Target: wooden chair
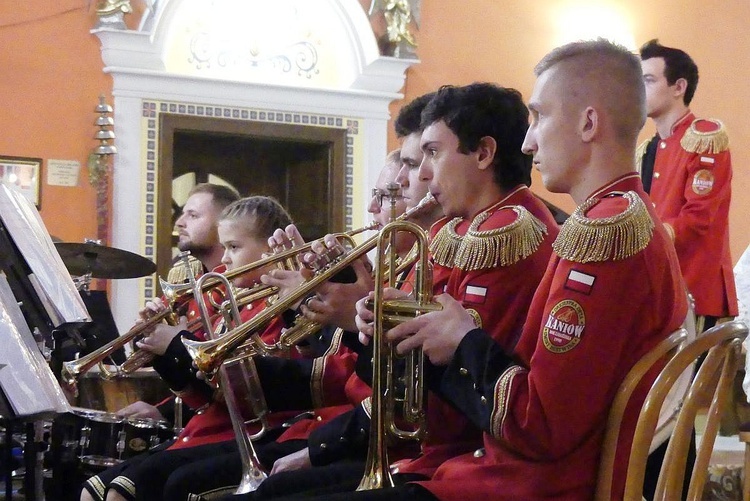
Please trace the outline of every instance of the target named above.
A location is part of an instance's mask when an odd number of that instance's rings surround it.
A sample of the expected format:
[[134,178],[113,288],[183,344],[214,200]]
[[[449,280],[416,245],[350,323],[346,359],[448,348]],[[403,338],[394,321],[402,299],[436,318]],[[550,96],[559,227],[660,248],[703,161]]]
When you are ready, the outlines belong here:
[[724,403],[728,397],[737,368],[742,341],[748,334],[748,327],[741,322],[726,322],[709,330],[696,339],[680,347],[685,332],[678,331],[661,343],[634,366],[619,389],[610,414],[604,441],[596,494],[596,501],[611,501],[614,460],[623,414],[633,392],[653,364],[665,357],[671,357],[653,384],[643,404],[635,431],[628,464],[624,496],[625,501],[641,501],[646,461],[656,428],[660,409],[671,387],[684,371],[703,354],[707,354],[684,400],[672,432],[655,493],[655,500],[681,500],[687,453],[697,413],[701,409],[708,407],[704,433],[698,448],[687,497],[688,501],[700,499],[708,476],[708,466],[718,430]]

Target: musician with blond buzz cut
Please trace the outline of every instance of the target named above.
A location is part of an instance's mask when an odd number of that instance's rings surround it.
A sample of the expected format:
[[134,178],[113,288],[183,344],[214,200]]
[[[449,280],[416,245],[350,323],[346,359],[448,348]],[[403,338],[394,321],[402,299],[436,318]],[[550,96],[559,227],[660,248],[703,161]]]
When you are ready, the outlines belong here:
[[[687,313],[687,302],[676,253],[642,186],[633,161],[637,137],[645,119],[645,95],[638,58],[626,49],[605,40],[572,43],[555,49],[536,66],[537,80],[529,103],[532,119],[524,144],[549,191],[569,194],[579,206],[561,228],[549,266],[534,296],[517,345],[511,350],[496,342],[485,329],[477,328],[471,315],[448,294],[437,297],[444,310],[427,314],[392,329],[388,334],[400,353],[421,346],[441,376],[430,384],[484,430],[484,446],[479,452],[455,457],[442,464],[430,481],[419,484],[431,494],[414,498],[453,501],[470,499],[575,501],[593,498],[602,444],[609,410],[620,384],[636,362],[681,325]],[[618,449],[629,451],[640,405],[629,406],[623,421]],[[627,454],[616,455],[614,499],[622,499]],[[643,402],[649,383],[636,390],[635,399]],[[383,494],[381,499],[402,499],[397,495]]]

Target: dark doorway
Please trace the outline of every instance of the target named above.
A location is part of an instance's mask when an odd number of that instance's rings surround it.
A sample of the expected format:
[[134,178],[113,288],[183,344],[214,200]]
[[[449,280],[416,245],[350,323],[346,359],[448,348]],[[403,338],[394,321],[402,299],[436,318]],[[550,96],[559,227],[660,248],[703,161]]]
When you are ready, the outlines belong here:
[[329,232],[345,231],[344,201],[344,167],[346,148],[346,129],[340,129],[164,114],[160,124],[160,149],[157,257],[158,274],[165,276],[172,261],[174,240],[172,230],[184,200],[176,200],[172,185],[189,186],[203,182],[216,182],[228,184],[236,188],[242,196],[257,195],[273,196],[286,207],[306,240],[319,237]]

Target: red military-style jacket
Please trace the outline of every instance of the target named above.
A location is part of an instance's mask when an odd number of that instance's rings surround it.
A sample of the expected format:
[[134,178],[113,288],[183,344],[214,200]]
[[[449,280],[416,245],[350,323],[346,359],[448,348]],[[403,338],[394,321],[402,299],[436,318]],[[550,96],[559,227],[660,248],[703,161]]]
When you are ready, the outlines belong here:
[[730,254],[728,216],[730,206],[732,170],[728,139],[721,123],[711,120],[696,119],[692,113],[688,113],[673,125],[669,138],[659,139],[656,149],[650,195],[659,218],[671,228],[682,272],[689,290],[694,297],[696,314],[719,317],[737,316],[738,309],[732,262]]
[[[424,486],[443,501],[474,499],[513,500],[581,500],[593,497],[603,436],[610,406],[621,382],[635,362],[681,325],[688,309],[676,255],[668,234],[659,222],[636,172],[616,179],[600,189],[566,221],[554,246],[555,252],[532,302],[520,339],[512,353],[505,350],[484,331],[477,328],[467,334],[441,378],[440,391],[484,429],[484,450],[447,460]],[[624,485],[624,452],[629,451],[638,411],[647,390],[645,385],[637,394],[638,405],[626,410],[616,463],[616,496],[621,498]],[[618,215],[624,218],[617,224],[630,225],[626,239],[610,248],[599,226],[589,222]],[[598,243],[586,249],[581,242]]]
[[[531,255],[521,257],[512,253],[511,263],[499,263],[501,253],[491,254],[491,262],[471,265],[464,263],[464,269],[456,268],[456,260],[463,235],[469,230],[471,220],[442,219],[431,227],[431,253],[434,259],[434,294],[448,293],[462,301],[465,307],[474,311],[475,317],[480,324],[497,326],[492,331],[505,345],[512,347],[517,339],[535,289],[543,274],[551,252],[551,243],[557,233],[557,225],[547,208],[525,186],[519,186],[502,200],[481,212],[473,232],[473,238],[494,243],[502,242],[501,237],[487,238],[492,234],[501,234],[521,217],[509,206],[524,207],[545,228],[536,230],[538,240]],[[427,415],[427,437],[421,447],[421,453],[415,461],[406,459],[396,462],[396,471],[403,473],[417,473],[429,476],[446,459],[474,449],[481,444],[480,430],[457,410],[430,392],[428,396]],[[367,447],[370,399],[355,408],[354,416],[343,416],[331,425],[313,432],[308,443],[312,464],[319,465],[342,459],[342,455],[353,455],[353,449]],[[416,453],[412,444],[402,444],[389,452],[391,461],[406,458],[413,458]],[[531,220],[526,213],[523,219],[526,223]],[[477,243],[466,249],[477,249]],[[529,243],[528,234],[523,243]]]
[[[212,399],[205,405],[204,409],[191,418],[174,443],[169,449],[177,449],[230,440],[235,437],[228,411],[223,399]],[[260,335],[263,342],[270,344],[276,343],[279,338],[283,324],[280,318],[275,318]],[[299,410],[286,412],[268,413],[268,423],[270,427],[275,428],[291,417],[299,413]],[[240,312],[241,319],[244,323],[262,312],[266,305],[265,301],[261,301],[249,307],[245,308]],[[254,434],[260,431],[260,423],[247,424],[248,434]]]
[[[508,351],[513,349],[520,335],[533,295],[543,276],[552,252],[552,244],[558,232],[558,226],[549,210],[526,186],[518,186],[502,200],[485,209],[469,221],[456,222],[454,231],[464,245],[464,249],[457,251],[445,292],[461,302],[473,314],[476,323],[484,328],[495,342]],[[474,450],[481,445],[480,429],[460,411],[432,392],[428,392],[427,437],[422,444],[420,456],[412,461],[400,461],[394,470],[399,473],[417,473],[431,477],[440,464],[452,457]],[[536,238],[536,247],[533,253],[522,256],[518,241],[496,241],[499,256],[487,251],[489,247],[472,245],[471,239],[490,241],[492,235],[502,235],[522,219],[530,225],[533,220],[540,225],[535,228],[529,227],[532,237],[527,233],[523,238],[525,244]],[[433,254],[439,260],[440,250],[436,249]],[[463,252],[473,248],[484,252]],[[471,258],[486,261],[470,263]],[[519,211],[527,211],[522,218]],[[436,236],[434,241],[439,241],[442,237]]]

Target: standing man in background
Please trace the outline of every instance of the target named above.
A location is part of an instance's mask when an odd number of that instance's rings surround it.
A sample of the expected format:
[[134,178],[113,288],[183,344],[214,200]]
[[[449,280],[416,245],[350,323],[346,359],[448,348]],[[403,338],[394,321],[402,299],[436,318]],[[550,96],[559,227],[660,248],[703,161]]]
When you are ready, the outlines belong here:
[[640,52],[646,93],[647,114],[654,122],[657,132],[653,139],[639,147],[637,155],[645,188],[655,205],[655,210],[673,240],[688,289],[694,298],[698,333],[711,327],[724,317],[732,317],[738,314],[737,300],[729,242],[728,212],[730,207],[732,170],[728,136],[722,123],[717,120],[696,118],[689,108],[697,86],[699,76],[697,66],[690,56],[682,50],[663,46],[655,39],[641,46]]

